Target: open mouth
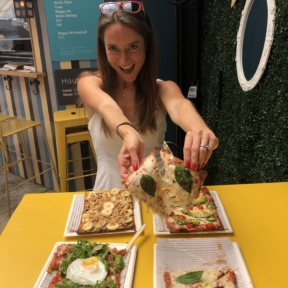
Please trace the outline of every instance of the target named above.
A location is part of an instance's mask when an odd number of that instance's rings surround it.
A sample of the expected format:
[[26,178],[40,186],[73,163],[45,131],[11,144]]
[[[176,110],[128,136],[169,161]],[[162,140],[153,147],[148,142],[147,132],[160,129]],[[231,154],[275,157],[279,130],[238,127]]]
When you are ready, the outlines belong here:
[[132,65],[124,67],[120,66],[120,68],[124,73],[128,73],[132,72],[133,69],[135,65],[133,63]]

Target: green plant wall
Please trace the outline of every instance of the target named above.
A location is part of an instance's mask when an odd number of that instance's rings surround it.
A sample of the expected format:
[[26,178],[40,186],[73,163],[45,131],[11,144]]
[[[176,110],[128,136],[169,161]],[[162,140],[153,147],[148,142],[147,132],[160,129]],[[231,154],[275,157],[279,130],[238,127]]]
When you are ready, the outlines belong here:
[[201,42],[199,47],[201,56],[200,65],[200,88],[202,116],[218,137],[220,142],[219,148],[215,150],[206,167],[208,174],[205,185],[274,182],[288,181],[288,0],[276,0],[276,14],[274,39],[269,59],[264,74],[255,88],[247,92],[243,91],[238,81],[235,61],[236,55],[237,37],[242,11],[245,5],[245,0],[237,0],[234,8],[230,7],[231,0],[203,0],[203,5],[201,13]]

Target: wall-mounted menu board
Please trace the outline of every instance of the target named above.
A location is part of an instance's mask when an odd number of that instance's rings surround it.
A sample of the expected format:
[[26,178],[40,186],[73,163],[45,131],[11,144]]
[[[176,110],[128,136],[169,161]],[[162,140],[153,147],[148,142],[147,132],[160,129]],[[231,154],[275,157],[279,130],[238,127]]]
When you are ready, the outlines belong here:
[[55,70],[54,73],[56,85],[57,94],[58,98],[58,104],[61,105],[77,104],[78,98],[79,97],[77,88],[76,79],[79,75],[81,72],[89,70],[91,71],[95,71],[97,69],[89,68],[74,68],[72,69],[65,69]]
[[96,58],[96,32],[99,15],[99,5],[104,1],[94,0],[88,0],[82,1],[76,0],[66,1],[44,0],[44,4],[46,17],[51,57],[51,61],[91,60]]

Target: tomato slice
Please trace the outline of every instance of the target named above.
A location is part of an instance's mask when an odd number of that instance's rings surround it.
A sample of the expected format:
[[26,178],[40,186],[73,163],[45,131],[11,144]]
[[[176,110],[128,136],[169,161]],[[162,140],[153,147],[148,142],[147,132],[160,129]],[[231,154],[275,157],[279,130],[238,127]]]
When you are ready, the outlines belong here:
[[207,187],[202,187],[201,190],[201,192],[205,194],[209,194],[209,191]]
[[206,224],[205,225],[205,226],[207,230],[213,230],[215,228],[213,223],[208,223]]
[[187,229],[191,229],[195,227],[196,226],[191,223],[190,223],[186,225]]

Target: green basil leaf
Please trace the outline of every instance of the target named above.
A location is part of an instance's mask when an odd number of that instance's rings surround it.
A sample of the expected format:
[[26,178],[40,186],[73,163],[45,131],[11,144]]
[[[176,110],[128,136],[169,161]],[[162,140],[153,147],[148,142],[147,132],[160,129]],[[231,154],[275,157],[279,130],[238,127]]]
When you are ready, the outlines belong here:
[[192,284],[198,282],[201,278],[203,274],[203,271],[193,271],[180,276],[175,279],[175,281],[181,284]]
[[190,193],[192,189],[193,183],[193,178],[189,170],[189,169],[186,168],[180,165],[176,165],[175,170],[175,178],[179,185],[186,191]]
[[143,174],[140,180],[140,184],[142,189],[151,196],[154,197],[156,190],[156,183],[154,179],[149,175],[147,175]]

